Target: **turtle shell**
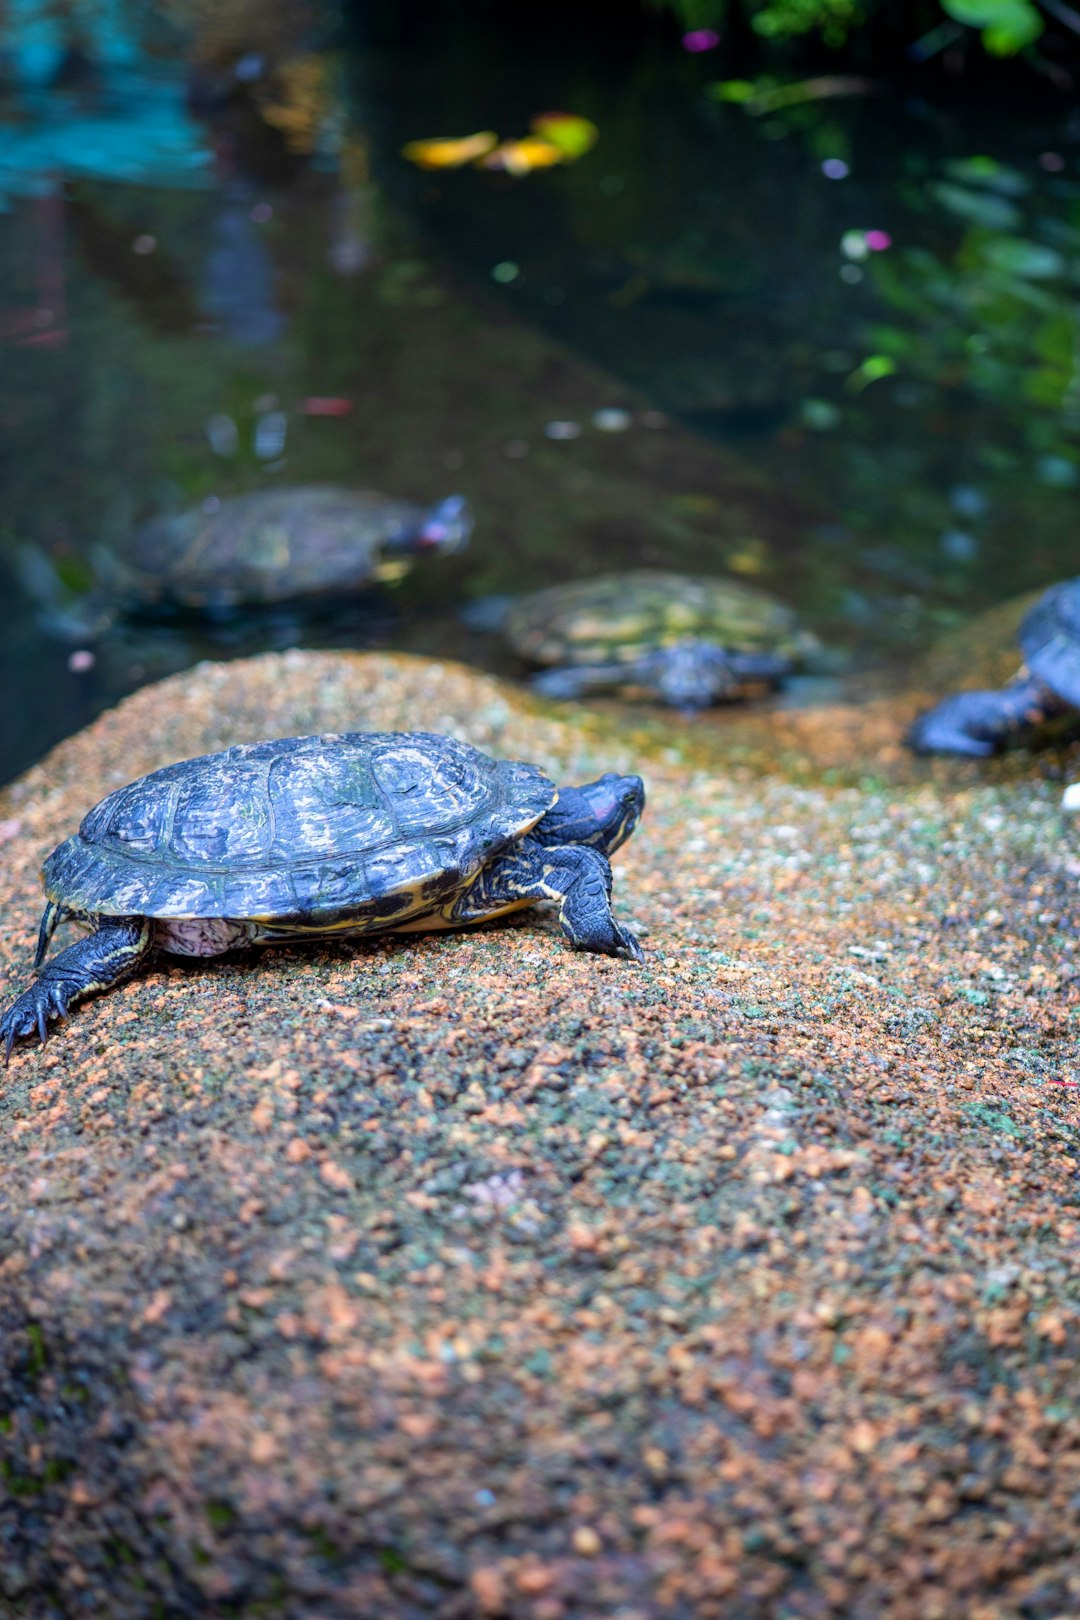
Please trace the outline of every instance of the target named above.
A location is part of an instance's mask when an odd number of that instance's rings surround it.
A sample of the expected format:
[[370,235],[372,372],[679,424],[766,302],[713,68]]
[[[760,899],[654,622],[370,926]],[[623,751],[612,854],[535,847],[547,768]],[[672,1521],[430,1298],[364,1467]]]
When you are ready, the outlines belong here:
[[483,865],[530,829],[554,803],[558,790],[536,766],[495,760],[466,744],[431,733],[333,734],[256,743],[166,766],[112,793],[86,815],[77,834],[60,845],[45,862],[43,881],[48,898],[78,911],[109,915],[278,921],[317,926],[359,914],[394,922],[438,908],[459,891]]
[[765,593],[733,580],[644,569],[547,589],[522,599],[512,608],[505,627],[510,643],[521,656],[535,663],[582,665],[633,660],[652,650],[690,637],[711,640],[731,652],[773,652],[797,660],[814,646],[813,638],[797,628],[794,612]]
[[169,601],[193,608],[222,608],[281,601],[364,587],[375,576],[380,546],[402,529],[424,521],[423,508],[373,492],[317,485],[266,489],[222,500],[211,512],[200,508],[155,518],[138,530],[122,563],[129,588],[141,602]]
[[1080,577],[1056,585],[1047,590],[1022,621],[1018,637],[1027,667],[1034,676],[1070,705],[1080,706]]

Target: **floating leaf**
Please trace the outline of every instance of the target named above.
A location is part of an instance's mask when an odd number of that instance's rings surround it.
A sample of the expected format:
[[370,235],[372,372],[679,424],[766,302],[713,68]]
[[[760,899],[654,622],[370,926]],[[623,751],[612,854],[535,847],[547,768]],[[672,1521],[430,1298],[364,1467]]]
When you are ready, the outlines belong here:
[[574,161],[589,151],[599,138],[599,130],[591,120],[578,115],[555,112],[541,115],[531,120],[530,128],[535,135],[557,147],[563,155],[565,161]]
[[479,159],[478,165],[486,168],[504,170],[516,176],[523,176],[535,169],[550,167],[567,161],[565,154],[561,148],[552,142],[535,136],[528,136],[517,140],[507,141],[500,144]]
[[462,167],[489,152],[498,144],[498,135],[488,130],[463,137],[440,137],[411,141],[402,148],[402,155],[409,161],[424,169],[437,170]]

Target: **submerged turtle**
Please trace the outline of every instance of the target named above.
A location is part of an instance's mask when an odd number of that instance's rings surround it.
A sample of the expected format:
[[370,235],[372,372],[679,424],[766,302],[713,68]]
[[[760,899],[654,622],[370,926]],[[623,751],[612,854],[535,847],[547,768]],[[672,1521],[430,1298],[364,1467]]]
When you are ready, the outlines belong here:
[[[631,835],[645,803],[641,778],[608,774],[582,788],[557,788],[536,765],[501,761],[445,736],[419,732],[325,735],[247,744],[162,768],[111,794],[87,814],[78,831],[49,856],[42,871],[46,898],[35,959],[38,976],[0,1018],[0,1037],[8,1055],[17,1036],[47,1036],[47,1023],[89,992],[108,989],[131,973],[154,949],[186,956],[211,956],[251,943],[445,928],[474,923],[544,900],[557,901],[562,932],[574,947],[643,960],[639,943],[612,917],[610,855]],[[70,919],[93,931],[40,967],[56,926]]]
[[38,548],[24,547],[19,560],[23,584],[61,635],[99,634],[109,627],[118,607],[136,613],[161,606],[213,614],[249,607],[334,598],[401,576],[416,556],[460,550],[467,542],[473,524],[465,498],[453,494],[427,509],[374,492],[314,485],[263,489],[150,519],[120,548],[95,547],[90,578],[78,590],[65,581],[59,569]]
[[534,678],[533,687],[546,696],[570,699],[600,688],[635,688],[683,710],[693,711],[742,695],[747,685],[777,683],[817,646],[815,638],[797,627],[793,611],[763,592],[733,580],[643,569],[547,589],[514,602],[505,620],[505,632],[512,647],[527,661],[552,667]]
[[125,593],[146,605],[164,601],[195,609],[226,609],[249,604],[265,604],[359,589],[375,579],[398,576],[413,557],[430,552],[455,552],[467,542],[472,523],[464,497],[453,495],[427,509],[374,492],[317,485],[264,489],[173,515],[160,515],[138,530],[118,566]]
[[1022,619],[1016,636],[1025,661],[1011,681],[999,690],[961,691],[945,698],[912,725],[905,740],[916,751],[988,756],[1000,749],[1016,733],[1042,724],[1074,708],[1080,708],[1080,577],[1053,586],[1040,597]]

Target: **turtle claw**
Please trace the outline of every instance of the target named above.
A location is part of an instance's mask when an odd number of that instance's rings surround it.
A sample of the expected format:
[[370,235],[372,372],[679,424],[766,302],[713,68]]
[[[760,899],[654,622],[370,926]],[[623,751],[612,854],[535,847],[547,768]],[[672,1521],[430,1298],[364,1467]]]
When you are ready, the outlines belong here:
[[644,965],[645,957],[642,947],[636,937],[630,932],[615,923],[614,932],[620,954],[623,954],[631,960],[640,965]]
[[49,1041],[49,1020],[67,1015],[67,1000],[60,985],[39,979],[17,997],[0,1020],[0,1035],[4,1048],[4,1065],[8,1066],[16,1040],[37,1035],[43,1047]]

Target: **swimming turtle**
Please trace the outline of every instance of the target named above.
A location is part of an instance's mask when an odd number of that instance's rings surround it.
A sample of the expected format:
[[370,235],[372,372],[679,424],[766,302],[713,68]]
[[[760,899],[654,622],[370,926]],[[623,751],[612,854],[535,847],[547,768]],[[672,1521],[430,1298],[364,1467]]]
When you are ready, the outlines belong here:
[[[535,765],[497,760],[448,736],[415,732],[334,734],[254,743],[166,766],[112,793],[85,816],[78,830],[47,857],[42,874],[46,898],[34,964],[41,972],[0,1018],[0,1039],[9,1055],[16,1037],[47,1034],[48,1020],[64,1015],[75,1000],[121,981],[155,950],[188,956],[213,956],[246,944],[447,928],[481,921],[546,899],[558,902],[561,930],[574,947],[642,960],[640,944],[612,917],[610,855],[631,835],[645,803],[641,778],[607,773],[588,786],[559,788]],[[70,919],[92,932],[41,966],[55,928]]]
[[266,488],[150,519],[121,546],[91,548],[89,576],[74,587],[41,549],[24,545],[18,559],[22,582],[59,634],[70,636],[100,635],[111,625],[118,608],[135,613],[162,606],[213,615],[241,608],[314,600],[332,601],[373,583],[398,579],[419,555],[460,550],[467,542],[473,524],[465,498],[454,494],[426,509],[376,492],[323,485]]
[[742,695],[747,686],[759,683],[774,685],[818,645],[814,637],[797,627],[794,612],[767,594],[733,579],[640,569],[546,589],[512,603],[505,621],[505,635],[516,652],[530,663],[553,666],[533,679],[534,689],[552,698],[575,698],[597,688],[634,688],[690,712]]
[[399,576],[413,557],[430,552],[455,552],[467,542],[472,522],[463,496],[453,495],[427,509],[371,491],[313,485],[263,489],[150,520],[137,531],[118,562],[123,591],[145,606],[164,601],[195,609],[227,609],[248,604],[264,604],[355,590],[379,578]]
[[905,738],[914,751],[989,756],[1001,748],[1016,732],[1043,724],[1073,708],[1080,708],[1080,577],[1051,586],[1034,604],[1020,622],[1017,638],[1024,660],[1016,675],[1000,689],[954,692],[916,720]]

